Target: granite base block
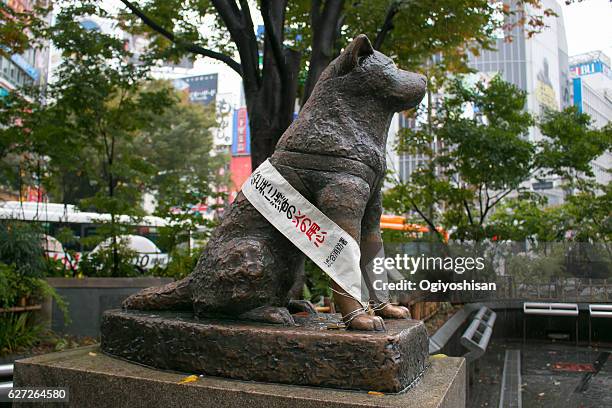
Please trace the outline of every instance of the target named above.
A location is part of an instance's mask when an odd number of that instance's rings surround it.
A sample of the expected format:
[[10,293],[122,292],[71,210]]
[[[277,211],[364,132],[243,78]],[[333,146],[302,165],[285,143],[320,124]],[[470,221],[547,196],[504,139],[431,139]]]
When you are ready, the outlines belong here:
[[396,394],[373,395],[363,391],[353,391],[314,387],[241,381],[209,376],[200,377],[194,382],[178,384],[188,374],[157,370],[107,356],[96,345],[73,350],[39,356],[15,362],[14,382],[16,387],[68,387],[70,403],[66,404],[33,404],[37,406],[66,406],[82,408],[116,407],[190,407],[227,408],[231,407],[266,408],[310,408],[321,407],[330,408],[385,407],[421,408],[465,408],[465,395],[466,379],[464,359],[451,357],[431,360],[430,366],[421,379],[407,392]]

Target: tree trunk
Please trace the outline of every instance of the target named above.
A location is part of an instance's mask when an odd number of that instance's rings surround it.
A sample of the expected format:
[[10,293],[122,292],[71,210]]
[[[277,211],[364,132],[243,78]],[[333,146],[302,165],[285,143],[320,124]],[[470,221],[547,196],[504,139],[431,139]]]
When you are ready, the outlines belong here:
[[[295,50],[283,49],[284,67],[285,75],[281,76],[281,72],[278,68],[270,40],[267,35],[264,44],[263,73],[259,86],[244,81],[245,96],[249,118],[249,123],[251,135],[251,149],[252,169],[256,168],[272,154],[279,139],[292,122],[297,91],[301,54]],[[284,19],[285,7],[283,2],[271,2],[271,22],[274,26],[282,45],[282,35],[284,28]]]
[[291,62],[287,64],[291,75],[286,82],[281,84],[279,76],[269,72],[264,76],[262,86],[254,95],[247,95],[247,107],[249,114],[249,123],[251,135],[251,156],[253,170],[272,154],[278,141],[293,120],[294,110],[297,91],[300,56],[296,51],[287,50],[284,54],[289,54]]
[[309,70],[305,84],[301,102],[302,107],[308,99],[318,79],[323,71],[332,60],[338,54],[338,50],[335,48],[336,42],[340,35],[341,16],[344,0],[326,0],[322,10],[318,1],[313,1],[311,9],[312,43],[311,57],[309,63]]

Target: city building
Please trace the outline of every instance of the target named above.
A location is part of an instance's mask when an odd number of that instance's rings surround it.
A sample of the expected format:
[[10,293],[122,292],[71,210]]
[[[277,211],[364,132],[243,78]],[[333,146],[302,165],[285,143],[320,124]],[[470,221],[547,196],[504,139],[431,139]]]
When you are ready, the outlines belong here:
[[[38,47],[29,49],[21,54],[15,54],[4,56],[0,56],[0,97],[4,96],[10,91],[23,87],[38,85],[44,86],[47,82],[47,78],[49,66],[49,44],[45,42]],[[1,0],[14,10],[18,12],[27,12],[32,11],[35,4],[46,7],[50,4],[50,1],[20,0]]]
[[[548,17],[544,21],[547,26],[542,32],[529,37],[524,26],[518,25],[513,28],[510,42],[505,38],[499,38],[494,50],[484,50],[477,56],[470,56],[470,66],[477,70],[481,79],[486,79],[498,74],[506,81],[527,92],[526,110],[537,118],[544,114],[545,110],[562,110],[571,105],[571,86],[569,72],[569,62],[562,8],[555,0],[544,0],[541,7],[553,9],[557,16]],[[555,176],[530,181],[526,186],[546,197],[551,205],[562,203],[564,199],[563,180]],[[530,128],[529,139],[535,142],[544,137],[536,126]],[[531,13],[528,7],[524,12]]]
[[[601,50],[570,57],[570,69],[572,77],[572,96],[573,104],[582,112],[589,114],[593,121],[593,125],[598,128],[605,126],[612,120],[612,73],[610,59]],[[604,185],[612,182],[612,155],[609,151],[592,162],[592,168],[596,182]]]
[[[543,0],[542,7],[551,9],[558,15],[545,18],[546,27],[542,32],[529,37],[524,26],[516,25],[511,32],[499,37],[493,50],[483,50],[477,55],[470,54],[468,65],[477,71],[470,79],[474,81],[481,80],[486,81],[499,74],[506,81],[527,92],[526,109],[537,117],[542,115],[546,109],[561,110],[571,105],[571,87],[566,37],[561,6],[554,0]],[[549,205],[563,202],[564,192],[561,186],[563,181],[558,177],[551,177],[543,180],[531,180],[527,186],[548,198]],[[402,180],[408,180],[414,169],[422,165],[428,158],[411,155],[400,155],[395,162]],[[531,127],[528,137],[533,141],[541,140],[542,136],[537,127]],[[400,116],[397,120],[400,126],[416,126],[415,121],[404,119]],[[433,95],[432,99],[434,102],[444,95]]]

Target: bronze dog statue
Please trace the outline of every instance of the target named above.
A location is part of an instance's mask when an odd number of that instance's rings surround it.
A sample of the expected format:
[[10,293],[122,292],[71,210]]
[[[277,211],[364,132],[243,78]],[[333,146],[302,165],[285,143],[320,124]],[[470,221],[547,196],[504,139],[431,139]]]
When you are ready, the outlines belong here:
[[[362,266],[368,263],[374,255],[372,248],[380,245],[381,188],[386,170],[385,149],[388,130],[393,113],[412,108],[419,104],[425,94],[426,80],[424,76],[398,69],[390,58],[374,50],[365,34],[354,39],[321,75],[312,94],[297,118],[281,137],[269,161],[291,185],[360,244],[362,255]],[[149,288],[127,298],[123,306],[129,309],[154,310],[193,309],[198,316],[224,315],[275,323],[292,323],[293,319],[286,308],[293,288],[301,290],[304,256],[296,247],[267,221],[240,192],[212,235],[193,272],[183,280],[156,288]],[[361,308],[359,302],[347,296],[337,284],[333,283],[334,299],[343,316],[351,316],[350,328],[364,330],[384,330],[383,318],[406,318],[410,315],[406,308],[387,304],[374,314],[352,312]]]

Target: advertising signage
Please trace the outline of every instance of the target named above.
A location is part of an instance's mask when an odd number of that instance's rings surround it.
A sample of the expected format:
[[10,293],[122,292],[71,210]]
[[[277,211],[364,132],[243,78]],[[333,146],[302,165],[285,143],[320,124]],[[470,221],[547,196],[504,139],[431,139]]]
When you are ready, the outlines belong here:
[[189,100],[193,103],[198,103],[203,105],[207,105],[215,100],[217,92],[218,78],[218,74],[201,75],[184,78],[181,79],[189,86]]
[[29,64],[21,55],[17,54],[11,55],[11,60],[25,72],[29,76],[36,82],[39,78],[39,74],[38,69]]
[[231,152],[233,156],[241,156],[250,155],[250,132],[246,107],[242,107],[234,110],[233,119],[233,132]]
[[570,70],[573,74],[577,76],[581,76],[593,74],[598,73],[602,73],[609,77],[612,77],[609,67],[600,60],[592,60],[594,61],[589,61],[579,64],[571,66]]

